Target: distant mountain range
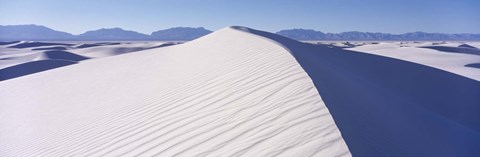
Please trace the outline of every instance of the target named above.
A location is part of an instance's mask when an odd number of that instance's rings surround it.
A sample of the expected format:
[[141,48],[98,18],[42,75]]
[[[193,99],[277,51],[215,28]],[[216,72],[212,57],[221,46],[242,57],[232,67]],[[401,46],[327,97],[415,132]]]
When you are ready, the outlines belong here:
[[309,29],[290,29],[288,30],[284,30],[277,32],[277,34],[290,38],[298,40],[341,40],[374,41],[423,41],[432,40],[436,41],[441,40],[480,40],[480,34],[470,34],[466,33],[460,34],[431,33],[421,32],[417,32],[400,34],[380,33],[360,32],[356,31],[337,33],[326,33]]
[[[119,28],[104,28],[86,32],[82,34],[76,35],[51,29],[44,26],[36,25],[9,25],[5,26],[0,26],[0,41],[27,40],[72,40],[116,41],[126,40],[135,41],[147,40],[180,41],[186,41],[195,39],[213,32],[202,27],[195,28],[187,27],[177,27],[153,32],[149,35]],[[308,29],[291,29],[287,30],[282,30],[276,33],[289,38],[300,40],[333,40],[352,41],[356,40],[371,41],[411,41],[434,40],[480,40],[480,34],[470,34],[466,33],[462,34],[454,34],[434,33],[418,32],[399,34],[379,33],[361,32],[351,31],[353,32],[333,33],[322,33],[324,32]]]
[[73,35],[69,33],[58,31],[48,28],[44,26],[36,25],[10,25],[6,26],[0,26],[0,41],[27,40],[50,40],[67,41],[82,40],[89,41],[87,40],[96,41],[124,41],[128,40],[132,41],[151,40],[174,40],[183,41],[192,40],[213,32],[202,27],[197,28],[183,27],[179,27],[156,31],[149,35],[133,31],[121,29],[122,28],[104,28],[96,30],[86,32],[82,34],[77,35]]

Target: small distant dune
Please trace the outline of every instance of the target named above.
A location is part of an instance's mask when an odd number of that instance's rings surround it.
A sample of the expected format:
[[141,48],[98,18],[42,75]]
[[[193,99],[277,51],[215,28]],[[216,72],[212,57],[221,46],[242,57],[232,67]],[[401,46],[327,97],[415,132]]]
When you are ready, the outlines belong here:
[[75,53],[86,56],[94,58],[105,57],[123,54],[134,52],[151,49],[164,47],[179,44],[174,42],[168,42],[170,43],[152,44],[141,45],[129,44],[122,44],[117,46],[113,46],[118,44],[113,43],[106,44],[104,43],[97,43],[89,45],[84,44],[83,48],[80,48],[73,51]]
[[76,47],[77,48],[86,48],[99,46],[114,45],[120,45],[121,43],[114,42],[112,43],[100,43],[86,44],[82,44]]
[[62,60],[76,62],[82,61],[90,58],[80,55],[66,51],[58,51],[54,50],[56,51],[44,51],[26,55],[16,56],[12,56],[8,57],[0,58],[0,70],[4,68],[6,68],[17,65],[24,64],[30,62],[45,60]]
[[69,65],[77,63],[78,62],[73,61],[63,60],[42,60],[38,61],[35,61],[17,65],[5,68],[4,69],[0,69],[0,81],[2,81],[22,76],[40,72],[52,69]]
[[480,49],[478,49],[472,46],[465,44],[464,44],[457,47],[443,46],[425,46],[421,48],[425,48],[432,49],[444,52],[455,53],[471,54],[476,55],[480,55]]
[[34,50],[67,50],[67,48],[66,47],[56,46],[55,47],[51,47],[39,48],[31,49]]
[[26,43],[22,43],[11,46],[8,48],[29,48],[33,47],[48,46],[60,45],[67,46],[71,46],[74,44],[59,43],[55,43],[39,42],[24,42]]
[[102,46],[101,44],[82,44],[78,46],[75,47],[78,48],[87,48],[91,47]]
[[468,48],[472,48],[477,49],[479,48],[466,44],[462,44],[457,47]]
[[160,44],[160,45],[148,48],[148,49],[152,49],[157,48],[170,46],[178,44],[179,43],[163,43],[165,44]]
[[99,42],[101,43],[96,43],[94,44],[107,45],[119,45],[123,43],[117,42]]
[[40,54],[40,58],[37,59],[47,60],[52,59],[61,60],[76,61],[80,61],[85,60],[90,58],[86,57],[80,55],[65,51],[45,51]]
[[79,54],[87,56],[94,58],[103,57],[113,56],[127,53],[144,50],[146,49],[142,47],[116,47],[114,48],[104,48],[106,49],[101,48],[95,49],[95,48],[91,50],[79,52]]
[[8,42],[0,42],[0,45],[8,45],[18,43],[21,41],[10,41]]

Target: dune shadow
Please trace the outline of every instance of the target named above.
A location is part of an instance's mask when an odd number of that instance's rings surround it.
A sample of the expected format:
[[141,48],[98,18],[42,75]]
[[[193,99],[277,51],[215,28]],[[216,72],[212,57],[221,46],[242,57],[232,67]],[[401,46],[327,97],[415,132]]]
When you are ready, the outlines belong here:
[[65,51],[47,51],[43,52],[43,54],[46,59],[68,60],[71,61],[80,61],[85,60],[90,58],[86,57],[69,52]]
[[90,44],[86,43],[87,44],[82,44],[76,47],[77,48],[87,48],[101,46],[115,45],[119,45],[122,43],[116,42],[102,42],[98,43],[94,43]]
[[76,47],[77,48],[87,48],[99,46],[104,46],[101,44],[82,44]]
[[69,65],[77,63],[78,62],[73,61],[63,60],[41,60],[39,61],[35,61],[21,64],[9,67],[2,69],[0,69],[0,81],[2,81],[19,77],[27,75],[44,71],[52,69]]
[[301,43],[285,37],[257,30],[232,27],[237,30],[247,31],[268,38],[281,44],[288,49],[311,78],[334,119],[353,156],[475,156],[480,156],[480,113],[480,82],[462,76],[419,64],[381,56],[346,50],[340,48]]
[[160,44],[160,45],[147,48],[147,49],[151,49],[164,47],[176,45],[179,43],[163,43],[165,44]]
[[471,63],[473,64],[469,64],[465,65],[466,67],[479,68],[480,68],[480,63]]
[[0,60],[12,60],[17,58],[19,57],[7,57],[3,58],[0,58]]
[[345,135],[346,140],[357,147],[350,149],[361,156],[427,156],[431,155],[438,156],[480,156],[480,151],[475,148],[480,148],[480,82],[455,74],[414,63],[368,54],[337,49],[314,48],[303,52],[293,50],[297,59],[318,85],[318,89],[339,125]]
[[139,51],[147,49],[148,48],[142,47],[119,47],[121,48],[116,48],[111,50],[116,54],[121,54],[128,53],[132,52]]
[[117,42],[99,42],[101,43],[96,43],[94,44],[105,45],[119,45],[123,43]]
[[471,54],[476,55],[480,55],[480,49],[474,48],[476,47],[469,46],[465,46],[465,43],[464,46],[460,45],[459,47],[439,46],[425,46],[420,48],[425,48],[432,49],[443,52],[456,53]]
[[67,50],[67,48],[66,47],[62,47],[58,46],[59,47],[53,47],[39,48],[31,49],[34,50]]

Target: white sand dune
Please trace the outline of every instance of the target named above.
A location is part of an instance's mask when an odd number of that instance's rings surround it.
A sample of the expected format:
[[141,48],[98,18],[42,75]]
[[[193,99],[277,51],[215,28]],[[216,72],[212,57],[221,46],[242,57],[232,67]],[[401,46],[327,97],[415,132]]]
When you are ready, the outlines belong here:
[[[23,64],[0,69],[0,74],[7,70],[9,75],[24,72],[31,74],[0,81],[0,156],[353,156],[480,156],[480,96],[480,59],[478,53],[477,42],[317,42],[306,44],[277,35],[244,27],[235,26],[226,28],[191,42],[169,47],[164,43],[150,42],[128,43],[63,43],[21,42],[0,44],[0,63],[12,61]],[[54,69],[37,73],[30,70],[54,65]],[[10,48],[19,44],[26,48]]]
[[[226,28],[196,40],[184,44],[86,61],[81,63],[0,82],[0,148],[0,156],[289,156],[351,156],[348,148],[312,81],[295,59],[282,45],[266,38],[232,28]],[[92,57],[88,51],[75,53]],[[97,49],[101,51],[100,47],[91,47],[92,52]]]

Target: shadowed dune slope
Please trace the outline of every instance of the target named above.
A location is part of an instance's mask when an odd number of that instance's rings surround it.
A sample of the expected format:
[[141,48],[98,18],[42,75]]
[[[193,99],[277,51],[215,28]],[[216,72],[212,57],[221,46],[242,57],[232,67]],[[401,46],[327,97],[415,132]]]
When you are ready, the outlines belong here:
[[1,69],[0,70],[0,81],[2,81],[18,77],[27,75],[44,71],[56,68],[73,64],[77,63],[76,62],[67,60],[40,60],[38,61],[34,61],[13,66]]
[[285,46],[292,54],[312,79],[333,116],[353,156],[469,156],[473,157],[480,156],[480,117],[480,82],[455,74],[418,64],[385,57],[323,46],[306,44],[269,33],[241,27],[233,27],[236,29],[250,32],[277,42]]

